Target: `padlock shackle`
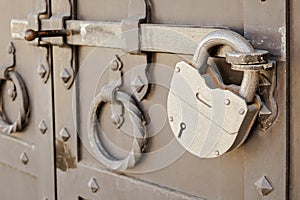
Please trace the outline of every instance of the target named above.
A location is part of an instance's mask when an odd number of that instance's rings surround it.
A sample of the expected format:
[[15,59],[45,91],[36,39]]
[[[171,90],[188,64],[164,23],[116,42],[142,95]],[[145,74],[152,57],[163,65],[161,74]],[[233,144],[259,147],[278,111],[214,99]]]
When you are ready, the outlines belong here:
[[[223,45],[228,46],[234,51],[242,53],[251,53],[255,51],[251,44],[239,34],[235,32],[228,30],[217,30],[210,33],[202,39],[197,48],[194,55],[192,63],[195,67],[199,70],[200,74],[204,74],[207,70],[207,61],[210,55],[210,51],[215,47]],[[244,74],[240,89],[239,94],[242,97],[248,102],[252,102],[254,98],[258,83],[259,77],[259,72],[250,70],[244,72]]]

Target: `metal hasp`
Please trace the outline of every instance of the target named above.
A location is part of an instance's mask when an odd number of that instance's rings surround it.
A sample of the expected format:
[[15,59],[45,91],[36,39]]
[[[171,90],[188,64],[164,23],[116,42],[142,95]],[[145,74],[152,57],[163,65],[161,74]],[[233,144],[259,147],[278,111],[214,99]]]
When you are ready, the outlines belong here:
[[[218,157],[240,146],[246,139],[255,121],[262,106],[262,102],[260,98],[256,93],[258,87],[260,74],[262,71],[266,71],[273,67],[273,63],[268,58],[268,52],[254,49],[241,35],[229,30],[218,30],[210,33],[202,39],[197,48],[192,63],[181,62],[177,64],[171,81],[170,90],[168,97],[168,114],[171,119],[170,125],[175,136],[181,145],[191,153],[201,158],[211,158]],[[236,85],[225,85],[219,73],[207,64],[208,59],[212,50],[221,46],[228,46],[231,50],[226,53],[226,61],[231,64],[231,69],[245,72],[240,86]]]
[[[49,50],[51,47],[50,45],[54,46],[58,46],[60,48],[55,49],[56,52],[60,51],[62,55],[65,59],[61,62],[59,67],[63,66],[62,73],[67,74],[68,78],[61,77],[62,82],[67,90],[72,86],[75,76],[75,72],[72,65],[73,55],[73,51],[72,46],[66,45],[65,41],[67,36],[71,35],[71,31],[67,30],[65,27],[65,20],[71,17],[71,4],[69,0],[63,0],[59,3],[54,3],[50,6],[46,0],[37,0],[35,7],[35,11],[27,16],[27,20],[22,20],[14,19],[11,21],[12,35],[13,38],[24,39],[30,44],[39,47],[38,56],[39,62],[38,66],[37,71],[44,83],[46,83],[49,77],[50,71],[49,60]],[[51,16],[49,8],[51,7]]]
[[147,22],[149,19],[149,10],[150,8],[148,0],[132,0],[129,2],[128,11],[128,17],[127,19],[123,19],[121,23],[122,31],[123,49],[125,52],[132,53],[140,53],[140,48],[141,44],[140,40],[141,38],[140,33],[141,35],[140,24],[143,22]]

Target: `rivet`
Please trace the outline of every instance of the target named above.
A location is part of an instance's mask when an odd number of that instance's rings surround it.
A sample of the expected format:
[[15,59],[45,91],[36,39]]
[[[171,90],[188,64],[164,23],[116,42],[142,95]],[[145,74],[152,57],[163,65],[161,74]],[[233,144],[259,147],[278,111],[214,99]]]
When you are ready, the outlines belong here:
[[13,100],[15,99],[16,95],[16,91],[13,89],[9,88],[7,94],[8,92],[9,97]]
[[176,73],[179,73],[180,72],[180,68],[178,67],[176,67],[175,70]]
[[45,66],[43,65],[39,65],[38,69],[37,70],[37,71],[41,78],[44,78],[47,72]]
[[230,105],[231,101],[228,99],[226,99],[224,103],[226,104],[224,105]]
[[63,69],[60,74],[60,76],[64,83],[67,83],[71,77],[67,69]]
[[120,116],[116,114],[112,114],[111,116],[112,122],[116,125],[118,125],[121,121],[121,120]]
[[169,121],[172,122],[174,121],[173,117],[169,117]]
[[67,129],[65,128],[64,128],[60,131],[60,135],[65,142],[70,138],[70,135]]
[[113,61],[110,65],[111,69],[114,71],[118,70],[119,66],[118,62],[117,61]]
[[92,178],[88,183],[88,185],[93,193],[96,193],[99,189],[100,188],[95,178]]
[[26,153],[24,152],[20,155],[20,159],[25,166],[28,162],[29,160],[29,159]]
[[137,91],[135,92],[140,92],[143,88],[144,87],[144,83],[141,78],[141,77],[137,75],[138,76],[136,76],[132,79],[131,84],[134,88],[134,92]]
[[239,111],[239,114],[242,115],[246,112],[245,111],[242,107]]
[[44,120],[43,120],[39,123],[38,127],[41,133],[44,134],[47,130],[47,126]]
[[214,152],[217,157],[218,155],[219,157],[220,153],[218,150],[214,150],[216,151]]
[[7,53],[9,54],[13,54],[15,51],[15,49],[12,43],[9,43],[7,47]]
[[256,189],[259,190],[260,194],[263,196],[265,196],[272,192],[274,189],[270,183],[266,176],[262,176],[259,180],[255,182]]

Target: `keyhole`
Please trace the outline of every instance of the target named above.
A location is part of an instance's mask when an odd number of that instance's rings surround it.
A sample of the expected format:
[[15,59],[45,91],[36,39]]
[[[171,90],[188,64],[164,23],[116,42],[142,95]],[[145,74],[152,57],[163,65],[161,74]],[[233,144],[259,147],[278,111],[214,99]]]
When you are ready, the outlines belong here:
[[186,124],[184,123],[180,123],[180,130],[178,136],[178,138],[181,138],[183,132],[186,128]]

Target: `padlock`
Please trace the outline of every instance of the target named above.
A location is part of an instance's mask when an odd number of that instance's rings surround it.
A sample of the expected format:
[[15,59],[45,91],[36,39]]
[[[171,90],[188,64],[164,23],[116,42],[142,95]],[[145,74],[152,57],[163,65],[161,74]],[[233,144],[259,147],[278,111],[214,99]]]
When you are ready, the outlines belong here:
[[[192,62],[189,64],[183,61],[178,63],[175,68],[171,82],[167,105],[169,121],[170,125],[175,137],[184,148],[191,153],[201,158],[212,158],[217,157],[240,146],[246,139],[255,121],[262,104],[260,99],[256,92],[260,71],[272,67],[272,63],[268,59],[268,51],[255,50],[243,37],[236,33],[228,30],[218,30],[210,33],[202,39],[198,46]],[[233,85],[228,86],[224,84],[218,73],[206,64],[209,57],[209,53],[212,49],[224,45],[230,47],[231,51],[226,54],[226,61],[231,64],[233,70],[243,70],[244,74],[241,86]]]

